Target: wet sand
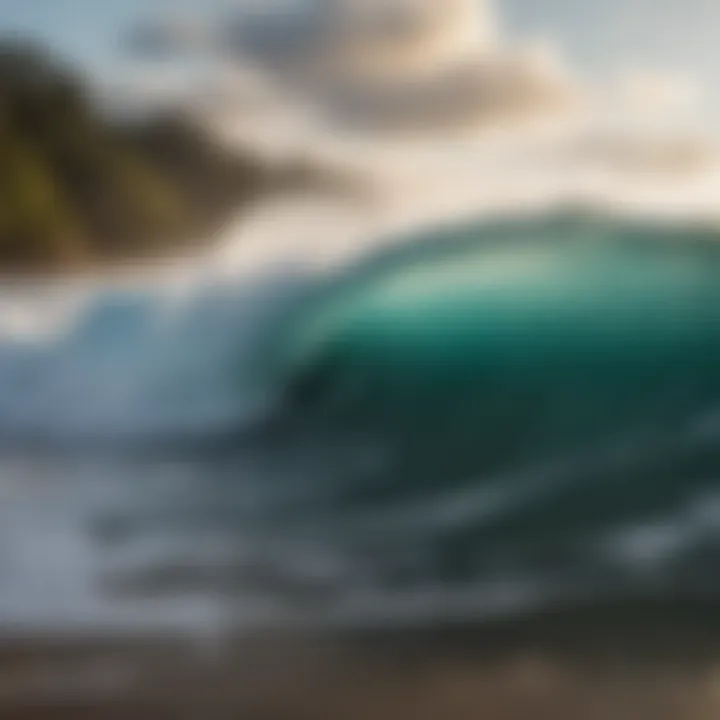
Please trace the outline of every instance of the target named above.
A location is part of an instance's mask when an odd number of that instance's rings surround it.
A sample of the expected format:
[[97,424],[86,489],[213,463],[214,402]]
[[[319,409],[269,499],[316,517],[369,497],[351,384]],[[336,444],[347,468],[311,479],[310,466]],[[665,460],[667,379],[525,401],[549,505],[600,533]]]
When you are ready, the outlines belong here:
[[694,720],[720,719],[720,609],[706,608],[626,608],[609,612],[567,612],[484,626],[460,624],[430,630],[396,629],[328,635],[315,632],[258,633],[235,640],[220,650],[179,640],[72,637],[60,638],[16,637],[0,643],[0,719],[5,720],[369,720]]

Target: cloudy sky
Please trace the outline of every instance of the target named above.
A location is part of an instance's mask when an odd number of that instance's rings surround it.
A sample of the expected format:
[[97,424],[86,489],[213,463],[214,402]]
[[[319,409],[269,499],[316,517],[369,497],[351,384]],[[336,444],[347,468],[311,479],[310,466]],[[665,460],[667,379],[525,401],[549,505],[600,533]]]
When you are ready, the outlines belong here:
[[[502,12],[504,23],[511,34],[541,34],[555,37],[580,66],[593,69],[639,65],[666,69],[669,65],[675,70],[696,74],[709,83],[720,83],[720,47],[715,32],[720,22],[720,5],[714,0],[587,0],[502,0]],[[0,29],[4,32],[32,33],[48,39],[56,46],[97,68],[110,69],[119,61],[120,49],[119,36],[123,28],[140,18],[184,11],[209,13],[253,0],[0,0]]]
[[[392,221],[406,221],[552,200],[593,201],[665,211],[720,214],[720,140],[710,111],[720,107],[720,45],[715,36],[720,20],[718,0],[442,0],[0,0],[0,31],[41,37],[104,81],[123,77],[130,67],[141,68],[140,81],[150,81],[150,94],[167,84],[161,67],[183,75],[199,49],[223,60],[211,66],[211,78],[249,74],[253,82],[214,93],[213,85],[194,86],[192,97],[221,131],[249,133],[257,148],[266,139],[271,147],[318,151],[380,177],[389,189]],[[297,218],[292,219],[292,232],[273,232],[286,249],[287,238],[299,236]],[[247,108],[259,87],[260,121]],[[421,141],[411,146],[398,140],[397,129]],[[277,3],[295,4],[295,10],[277,10]],[[332,222],[333,247],[337,247],[337,222]],[[317,238],[320,234],[314,226],[307,236]],[[273,208],[268,221],[278,221]]]

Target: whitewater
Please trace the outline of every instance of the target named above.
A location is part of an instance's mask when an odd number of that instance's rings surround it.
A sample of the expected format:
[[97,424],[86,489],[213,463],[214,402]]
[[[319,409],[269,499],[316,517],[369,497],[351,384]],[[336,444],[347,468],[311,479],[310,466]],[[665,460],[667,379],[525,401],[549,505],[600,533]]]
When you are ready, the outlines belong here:
[[232,223],[203,255],[96,277],[36,282],[6,281],[0,291],[0,626],[3,631],[94,629],[210,631],[280,622],[333,624],[421,621],[521,612],[539,605],[613,595],[657,598],[715,593],[712,571],[720,525],[717,432],[720,428],[720,256],[715,219],[720,172],[712,168],[700,178],[645,182],[589,167],[559,167],[551,145],[545,167],[519,147],[511,155],[452,162],[452,183],[436,152],[417,156],[378,198],[344,203],[320,197],[277,199]]

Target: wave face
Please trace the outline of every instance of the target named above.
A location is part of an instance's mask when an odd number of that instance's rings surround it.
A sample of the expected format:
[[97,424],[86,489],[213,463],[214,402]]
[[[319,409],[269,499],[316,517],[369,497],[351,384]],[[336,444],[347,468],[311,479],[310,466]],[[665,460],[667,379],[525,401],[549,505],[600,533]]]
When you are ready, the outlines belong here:
[[[69,515],[54,509],[56,535],[37,532],[37,517],[48,518],[22,492],[4,505],[6,542],[36,550],[42,542],[85,548],[52,565],[68,600],[53,599],[55,616],[67,619],[70,611],[100,620],[127,616],[127,604],[182,621],[222,617],[251,622],[260,615],[343,622],[519,611],[537,603],[641,596],[655,599],[704,598],[720,591],[714,570],[720,549],[720,239],[714,230],[557,215],[523,220],[472,223],[414,237],[334,275],[268,279],[192,294],[178,302],[136,290],[119,295],[93,295],[78,319],[61,333],[28,343],[6,335],[0,355],[3,373],[0,413],[5,477],[31,474],[45,488],[61,486]],[[49,617],[46,606],[29,611],[25,598],[43,567],[25,560],[21,549],[3,584],[14,593],[0,593],[0,616],[33,622]],[[43,446],[66,451],[42,469],[28,465],[26,443]]]

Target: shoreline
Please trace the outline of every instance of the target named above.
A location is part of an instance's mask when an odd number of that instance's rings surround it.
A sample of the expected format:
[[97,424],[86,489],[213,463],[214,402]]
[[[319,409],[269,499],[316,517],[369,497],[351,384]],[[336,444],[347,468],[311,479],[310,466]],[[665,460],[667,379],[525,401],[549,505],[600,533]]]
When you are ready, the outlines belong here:
[[257,631],[216,648],[186,639],[115,636],[17,637],[0,642],[0,716],[5,720],[225,719],[262,720],[346,720],[393,719],[492,720],[716,720],[720,715],[720,607],[710,605],[649,607],[636,606],[566,610],[498,623],[459,623],[424,629],[412,628],[325,633],[305,630]]

